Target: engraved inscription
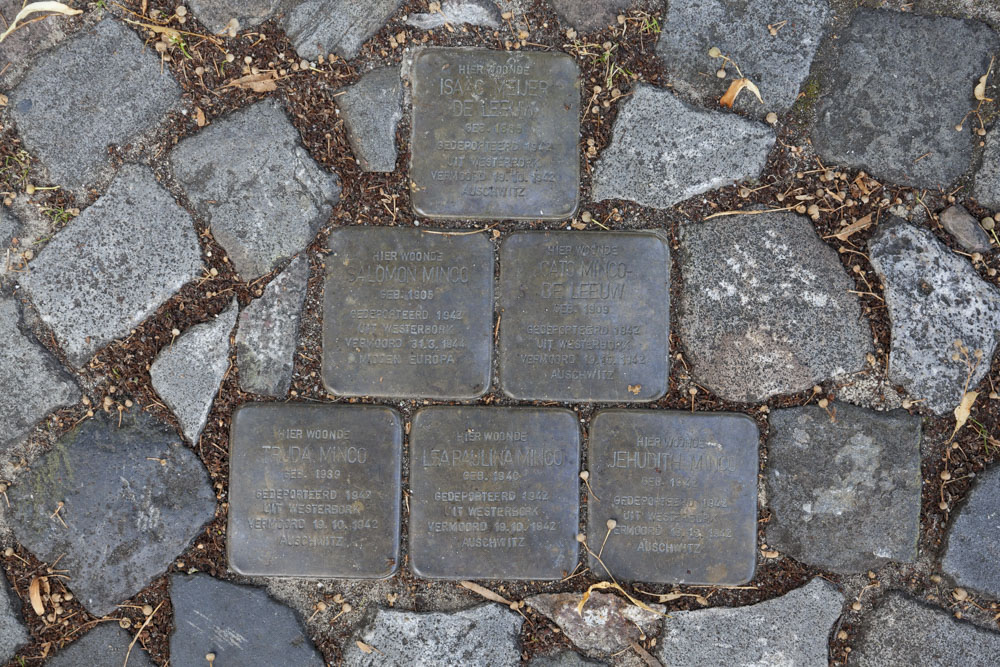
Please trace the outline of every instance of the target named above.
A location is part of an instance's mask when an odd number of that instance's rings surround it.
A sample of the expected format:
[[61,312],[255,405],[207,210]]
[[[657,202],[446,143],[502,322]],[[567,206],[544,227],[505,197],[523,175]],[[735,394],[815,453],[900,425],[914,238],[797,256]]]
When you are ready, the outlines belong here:
[[579,178],[577,147],[579,136],[579,85],[577,68],[569,56],[554,53],[504,52],[476,49],[426,49],[416,56],[413,71],[413,123],[411,173],[412,200],[416,213],[430,217],[562,219],[571,216],[576,207]]
[[336,230],[330,236],[324,314],[324,379],[333,393],[352,395],[415,396],[438,398],[474,398],[488,388],[492,330],[492,245],[484,235],[444,236],[408,229],[354,227]]
[[652,233],[626,233],[526,232],[512,235],[504,242],[501,253],[501,384],[510,396],[523,399],[586,400],[653,400],[665,392],[667,379],[668,289],[669,255],[663,239]]
[[399,492],[401,433],[397,416],[390,409],[365,406],[312,406],[281,404],[259,404],[241,408],[234,417],[231,449],[229,535],[228,551],[232,569],[247,575],[366,577],[386,577],[395,570],[398,552]]
[[576,563],[577,553],[579,429],[573,413],[563,410],[524,408],[441,407],[419,410],[411,431],[410,559],[416,575],[433,578],[557,579],[567,575]]
[[[698,584],[740,585],[752,578],[755,561],[756,529],[757,427],[744,415],[611,410],[599,413],[592,424],[590,459],[591,485],[601,502],[589,505],[588,542],[605,545],[602,558],[614,574],[630,580]],[[616,520],[609,534],[608,519]]]

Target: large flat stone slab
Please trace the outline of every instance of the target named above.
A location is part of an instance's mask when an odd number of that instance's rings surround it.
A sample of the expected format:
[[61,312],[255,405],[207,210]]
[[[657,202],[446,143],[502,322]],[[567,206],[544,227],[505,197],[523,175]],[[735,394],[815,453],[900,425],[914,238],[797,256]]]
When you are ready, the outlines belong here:
[[[582,595],[578,593],[541,594],[528,598],[525,602],[531,607],[552,620],[575,646],[591,654],[608,655],[628,649],[631,643],[640,641],[642,635],[652,636],[656,634],[663,617],[656,613],[642,609],[628,602],[624,597],[610,593],[594,592],[589,598],[580,613],[578,610]],[[663,606],[651,605],[652,609],[662,612]]]
[[[115,665],[129,665],[133,667],[153,667],[153,663],[138,641],[129,653],[129,647],[133,637],[114,622],[102,622],[63,649],[51,655],[45,661],[45,666],[64,667],[111,667]],[[126,664],[126,654],[128,659]]]
[[302,310],[309,276],[309,262],[305,255],[300,255],[266,287],[262,296],[245,307],[240,314],[236,342],[240,386],[244,391],[281,398],[287,395],[291,383]]
[[188,4],[197,19],[214,33],[221,33],[225,31],[232,19],[237,19],[240,29],[244,30],[258,25],[269,19],[282,4],[287,4],[287,0],[189,0]]
[[381,227],[352,227],[335,230],[329,236],[324,302],[323,381],[333,394],[465,399],[477,398],[489,389],[493,338],[493,246],[485,234],[443,235],[419,230]]
[[617,16],[631,4],[630,0],[551,0],[549,2],[563,19],[570,25],[576,28],[578,32],[589,32],[617,25]]
[[986,143],[981,166],[975,178],[973,193],[981,205],[1000,211],[1000,130],[994,130],[989,133],[986,139]]
[[364,3],[353,0],[292,0],[285,8],[287,13],[283,21],[283,27],[298,54],[304,58],[315,59],[321,54],[334,53],[349,60],[358,55],[363,44],[378,31],[402,4],[402,0],[370,0]]
[[205,656],[213,652],[218,665],[297,665],[321,667],[326,663],[313,645],[294,611],[270,598],[264,589],[220,581],[204,574],[188,575],[174,575],[170,576],[170,597],[173,608],[175,629],[170,637],[170,660],[175,665],[205,665]]
[[215,512],[215,498],[206,471],[192,451],[182,446],[173,430],[136,409],[121,414],[99,412],[68,433],[9,490],[15,537],[40,559],[51,564],[57,559],[70,578],[68,585],[88,611],[98,617],[109,613],[165,570]]
[[447,667],[458,664],[475,664],[490,667],[515,667],[521,663],[517,638],[522,621],[521,616],[499,605],[488,604],[452,613],[424,613],[379,609],[372,624],[359,634],[358,639],[375,650],[366,653],[353,641],[347,642],[344,649],[343,664],[350,667],[376,667],[387,664],[411,664],[429,667]]
[[680,225],[680,263],[683,280],[678,331],[697,380],[728,401],[760,402],[772,396],[809,389],[822,380],[866,369],[865,355],[872,350],[870,329],[862,316],[858,299],[847,291],[855,289],[832,248],[823,243],[808,220],[788,211],[747,216],[736,223],[726,219]]
[[889,380],[904,387],[910,396],[938,414],[948,414],[960,403],[969,373],[969,364],[951,357],[957,352],[954,341],[962,341],[974,358],[975,350],[982,350],[984,356],[971,375],[970,388],[975,387],[988,371],[1000,329],[1000,291],[981,279],[966,259],[950,251],[927,229],[915,227],[897,218],[881,225],[869,243],[870,259],[885,286],[885,296],[892,327],[889,373]]
[[663,395],[668,388],[669,356],[669,249],[664,238],[654,232],[555,232],[517,232],[504,239],[500,252],[500,331],[499,344],[500,380],[503,391],[512,398],[526,400],[607,401],[652,401]]
[[779,597],[749,606],[731,608],[721,607],[688,611],[672,611],[657,644],[656,655],[664,665],[691,667],[706,665],[828,665],[828,636],[841,611],[845,597],[830,584],[817,577],[804,586]]
[[1000,662],[1000,634],[981,629],[967,622],[956,620],[950,612],[923,604],[902,593],[892,592],[866,617],[851,655],[851,662],[861,667],[880,667],[884,665],[937,665],[953,667],[990,667]]
[[415,575],[425,578],[561,580],[576,568],[578,547],[580,430],[577,414],[565,409],[470,407],[424,407],[414,417],[410,434],[410,562]]
[[21,319],[17,303],[13,298],[0,296],[0,339],[3,343],[0,347],[0,448],[13,443],[26,434],[47,414],[57,408],[73,404],[80,398],[80,392],[76,384],[53,356],[20,328]]
[[382,67],[367,73],[355,84],[346,88],[336,99],[351,147],[363,171],[395,172],[397,154],[395,142],[397,125],[402,116],[402,87],[399,69],[395,67]]
[[234,571],[250,576],[382,578],[392,575],[399,563],[400,490],[402,431],[399,414],[384,407],[268,403],[241,407],[234,415],[231,440],[229,528],[227,532],[229,565]]
[[814,146],[825,164],[837,164],[865,170],[881,180],[917,187],[945,189],[970,167],[973,143],[969,122],[961,133],[954,128],[975,105],[971,88],[987,70],[991,56],[1000,45],[999,36],[984,24],[974,21],[916,15],[894,11],[859,9],[848,27],[841,31],[824,69],[817,108],[817,121],[811,131]]
[[33,66],[10,96],[9,106],[18,131],[29,151],[35,154],[46,167],[53,183],[79,191],[93,182],[109,163],[107,145],[124,146],[145,130],[152,128],[180,98],[180,88],[152,50],[147,50],[139,37],[122,23],[107,18],[38,58]]
[[0,575],[0,661],[6,662],[10,660],[19,649],[31,640],[21,614],[22,603],[10,588],[4,576]]
[[198,277],[203,269],[200,248],[191,218],[156,180],[148,168],[131,165],[122,168],[106,193],[54,237],[42,250],[19,281],[46,325],[50,327],[70,363],[81,367],[100,349],[115,339],[127,335],[186,283]]
[[193,444],[197,444],[222,381],[229,367],[230,335],[238,318],[238,303],[234,297],[229,307],[213,320],[192,327],[160,351],[150,367],[150,375],[152,386],[179,420],[185,437]]
[[[74,19],[60,16],[53,20],[21,22],[17,30],[9,34],[0,45],[0,62],[4,63],[0,76],[0,88],[6,92],[13,88],[34,62],[35,56],[61,42],[79,26],[81,18]],[[0,14],[5,18],[4,30],[25,4],[23,0],[0,0]]]
[[962,586],[974,589],[994,599],[1000,598],[1000,469],[992,468],[980,477],[965,504],[954,518],[949,532],[948,543],[942,562],[942,569]]
[[599,412],[591,423],[588,467],[593,498],[588,503],[587,541],[590,551],[600,554],[604,565],[591,555],[590,567],[599,577],[607,574],[605,567],[619,580],[715,585],[741,585],[752,579],[756,563],[758,426],[746,415],[727,413],[689,413],[673,411],[633,411],[618,409]]
[[682,101],[673,92],[638,83],[633,89],[631,97],[621,107],[614,126],[610,145],[602,153],[595,168],[591,197],[595,201],[623,199],[654,208],[666,209],[690,197],[746,179],[756,179],[764,168],[768,154],[775,141],[775,133],[765,125],[732,114],[697,109]]
[[5,206],[0,206],[0,249],[6,249],[16,235],[20,226],[17,220],[13,214],[9,212]]
[[197,212],[211,227],[214,237],[224,248],[243,279],[248,281],[268,272],[306,247],[329,216],[340,195],[341,188],[338,175],[325,171],[301,145],[299,134],[276,101],[266,100],[226,116],[178,144],[169,157],[173,172]]
[[770,417],[767,480],[771,520],[767,525],[767,542],[770,547],[820,569],[843,573],[861,572],[880,567],[889,561],[915,562],[920,528],[921,484],[920,452],[921,420],[901,410],[882,413],[838,402],[825,410],[815,405],[774,411]]
[[[746,90],[737,99],[734,109],[760,117],[771,111],[780,112],[792,107],[806,78],[830,15],[828,0],[781,0],[766,2],[751,0],[672,0],[662,20],[662,29],[655,49],[666,69],[668,82],[682,96],[708,108],[719,108],[718,101],[740,74],[758,85],[764,104]],[[708,53],[714,47],[733,61],[740,70],[726,63],[727,77],[719,78],[715,74],[725,62],[720,58],[712,58]]]
[[579,197],[580,77],[576,62],[566,54],[553,52],[512,52],[464,48],[428,48],[415,55],[411,72],[413,111],[411,139],[410,183],[413,212],[431,218],[474,219],[567,219],[575,213]]

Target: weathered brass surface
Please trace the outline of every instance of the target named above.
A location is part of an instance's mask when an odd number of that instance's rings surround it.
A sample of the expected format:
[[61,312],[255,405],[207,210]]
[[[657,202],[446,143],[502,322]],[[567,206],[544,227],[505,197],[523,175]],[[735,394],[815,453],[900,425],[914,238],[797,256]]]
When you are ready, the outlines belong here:
[[429,407],[417,412],[410,433],[410,562],[415,575],[428,578],[495,579],[558,579],[566,576],[577,566],[579,506],[579,422],[574,412],[557,408]]
[[493,246],[485,234],[447,235],[428,233],[420,230],[379,227],[348,227],[333,231],[329,238],[324,302],[323,347],[323,378],[328,390],[338,395],[456,399],[470,399],[482,395],[489,388],[493,333]]
[[667,391],[669,366],[669,251],[665,238],[654,232],[554,232],[516,232],[503,241],[500,253],[500,381],[503,391],[513,398],[527,400],[604,401],[652,401]]
[[268,403],[244,406],[234,414],[230,446],[230,499],[227,552],[231,569],[243,575],[256,576],[375,578],[388,577],[398,568],[402,432],[399,416],[391,409],[374,406],[314,405]]
[[[758,429],[749,417],[739,414],[612,409],[598,413],[591,423],[588,465],[594,496],[588,503],[588,545],[596,552],[604,542],[601,558],[615,577],[632,581],[721,585],[741,585],[752,579],[756,560]],[[590,566],[595,573],[605,573],[604,567],[592,557]],[[608,536],[608,519],[616,521]]]
[[410,176],[411,198],[415,214],[433,218],[464,219],[566,219],[576,211],[579,191],[580,89],[579,71],[573,59],[566,54],[522,51],[515,52],[460,48],[427,48],[415,56],[412,72],[412,127]]

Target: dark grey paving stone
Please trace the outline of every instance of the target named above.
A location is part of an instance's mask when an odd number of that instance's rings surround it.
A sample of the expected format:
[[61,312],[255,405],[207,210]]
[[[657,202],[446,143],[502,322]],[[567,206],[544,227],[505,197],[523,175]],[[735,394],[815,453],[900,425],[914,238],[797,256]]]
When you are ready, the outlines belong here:
[[807,390],[822,380],[866,369],[865,355],[872,350],[870,328],[862,315],[858,299],[847,291],[855,289],[833,249],[823,243],[807,219],[787,211],[748,216],[735,223],[728,218],[680,226],[680,269],[683,277],[678,331],[697,380],[728,401],[758,402],[775,395]]
[[198,214],[210,224],[214,237],[224,248],[243,279],[248,281],[270,271],[305,248],[311,241],[339,199],[341,189],[338,175],[325,171],[301,145],[299,134],[276,101],[266,100],[226,116],[178,144],[169,157],[174,173]]
[[303,58],[314,59],[321,54],[334,53],[348,60],[356,56],[364,43],[380,29],[401,5],[402,0],[370,0],[364,3],[353,0],[301,0],[292,2],[285,8],[287,13],[283,22],[285,31],[298,54]]
[[20,277],[20,285],[29,296],[45,324],[49,326],[70,363],[78,367],[84,365],[94,353],[115,339],[127,335],[186,283],[198,277],[202,273],[201,251],[191,218],[156,180],[148,168],[130,164],[122,168],[106,193],[53,238],[30,264],[30,271]]
[[[756,424],[747,415],[731,413],[693,413],[680,411],[614,409],[602,411],[591,422],[588,465],[590,489],[599,501],[588,502],[587,540],[591,550],[603,553],[601,559],[590,556],[590,570],[629,581],[739,586],[753,579],[756,562],[758,448],[759,434]],[[616,521],[609,533],[608,521]]]
[[580,428],[577,414],[565,409],[464,406],[423,408],[413,417],[410,435],[409,555],[411,568],[419,578],[560,580],[572,573],[578,561]]
[[336,99],[352,149],[363,171],[378,172],[393,172],[396,166],[397,152],[395,141],[397,124],[402,117],[402,88],[399,69],[395,67],[384,67],[368,72],[355,84],[346,88]]
[[947,547],[942,562],[942,570],[963,586],[974,589],[994,599],[1000,598],[1000,468],[992,468],[981,476],[974,486],[966,503],[959,511],[950,528]]
[[989,236],[976,219],[962,206],[957,204],[949,207],[940,213],[939,218],[941,224],[952,236],[964,250],[970,253],[986,253],[992,249]]
[[20,225],[13,213],[9,212],[5,206],[0,206],[0,249],[4,249],[8,247],[12,239],[17,235]]
[[19,649],[31,640],[26,626],[21,615],[22,604],[20,600],[10,587],[4,575],[0,572],[0,662],[7,663]]
[[230,336],[238,317],[238,303],[234,297],[230,306],[213,320],[193,326],[160,352],[151,365],[150,372],[152,386],[179,420],[185,437],[192,443],[196,445],[204,427],[221,382],[229,367]]
[[281,398],[286,396],[290,387],[294,364],[294,357],[309,275],[309,261],[305,255],[300,255],[266,287],[262,296],[249,304],[240,314],[236,340],[236,347],[240,386],[244,391]]
[[[95,617],[109,614],[121,602],[136,593],[166,569],[215,512],[215,498],[206,471],[193,452],[181,445],[174,431],[136,408],[121,415],[99,412],[61,438],[9,491],[15,537],[41,560],[51,563],[58,557],[71,578],[68,584],[79,600]],[[52,515],[61,504],[58,516]]]
[[0,296],[0,358],[0,448],[13,443],[26,434],[47,414],[58,408],[76,403],[80,396],[80,391],[74,381],[53,356],[20,328],[20,313],[15,299]]
[[814,146],[824,163],[865,169],[877,178],[908,186],[944,189],[970,167],[973,143],[970,131],[956,132],[955,127],[975,104],[971,94],[974,83],[986,72],[991,56],[1000,45],[998,35],[982,23],[949,18],[922,16],[889,10],[860,9],[840,35],[825,64],[817,107],[817,121],[811,130]]
[[53,183],[79,191],[94,181],[108,162],[107,145],[126,145],[143,131],[155,125],[180,98],[180,88],[167,71],[161,72],[160,62],[152,50],[147,50],[138,36],[123,24],[108,18],[41,56],[10,96],[11,114],[27,149],[38,157],[48,170]]
[[907,664],[941,667],[990,667],[1000,663],[1000,634],[981,629],[967,622],[958,620],[948,611],[926,605],[900,592],[892,592],[863,620],[858,639],[852,648],[851,663],[860,667],[890,667]]
[[733,114],[695,109],[669,91],[641,84],[634,86],[632,96],[622,106],[614,125],[611,143],[601,154],[594,174],[592,200],[624,199],[655,208],[665,209],[693,196],[743,180],[757,178],[765,166],[767,156],[775,140],[775,133],[764,125]]
[[45,662],[46,667],[119,667],[125,664],[126,655],[128,655],[127,665],[134,667],[153,667],[153,663],[138,641],[129,653],[128,649],[133,637],[126,631],[119,627],[116,622],[102,622],[63,649],[51,655]]
[[982,205],[1000,211],[1000,129],[995,129],[988,134],[981,167],[975,177],[973,194]]
[[313,645],[294,611],[270,598],[264,589],[221,581],[205,574],[187,575],[173,574],[170,578],[170,597],[173,608],[175,628],[170,637],[170,651],[171,665],[203,665],[207,653],[214,653],[218,665],[297,665],[322,667],[325,663]]
[[969,387],[975,387],[988,371],[1000,329],[1000,291],[982,280],[967,260],[948,249],[927,229],[916,227],[892,217],[889,222],[882,224],[869,242],[870,259],[885,286],[885,295],[892,331],[889,365],[889,380],[903,386],[910,395],[938,414],[948,414],[960,403],[970,367],[962,360],[953,360],[952,355],[956,352],[955,341],[961,340],[972,354],[979,348],[985,355],[971,376]]
[[632,4],[629,0],[550,0],[550,3],[561,17],[580,32],[590,32],[602,29],[613,25],[617,27],[617,16]]
[[274,402],[245,405],[234,414],[230,442],[230,504],[227,544],[228,561],[232,570],[247,576],[320,577],[380,579],[391,576],[398,568],[402,445],[403,436],[400,416],[388,407]]
[[464,24],[494,28],[499,27],[501,18],[497,5],[491,0],[444,0],[439,11],[428,13],[419,13],[409,15],[406,20],[407,24],[423,30],[430,30],[443,27],[446,23],[454,27]]
[[756,604],[733,608],[719,607],[671,613],[657,644],[656,655],[664,665],[698,667],[705,665],[828,665],[828,641],[833,625],[841,613],[844,596],[826,581],[816,578],[804,586],[779,597]]
[[[35,60],[35,56],[62,41],[79,26],[80,20],[60,16],[53,20],[47,20],[21,23],[19,28],[8,35],[0,45],[0,62],[4,63],[3,71],[0,75],[0,88],[6,92],[13,88]],[[4,30],[23,7],[24,0],[0,0],[0,12],[7,22],[2,25]]]
[[388,664],[403,665],[411,664],[429,667],[444,667],[461,664],[473,664],[494,667],[514,667],[521,664],[518,636],[522,622],[521,616],[497,604],[488,604],[452,613],[425,613],[379,609],[374,621],[356,638],[378,651],[364,653],[353,640],[348,642],[344,646],[343,664],[352,667],[375,667]]
[[[726,64],[727,78],[718,78],[715,73],[726,61],[708,55],[713,46],[735,62],[743,76],[754,82],[759,88],[764,104],[748,91],[741,92],[734,106],[736,110],[760,117],[771,111],[780,112],[792,107],[806,78],[830,15],[830,8],[827,0],[696,0],[671,0],[665,13],[656,50],[666,68],[667,80],[681,96],[709,108],[719,108],[718,100],[724,95],[733,80],[740,77],[734,66]],[[769,26],[776,29],[776,34],[771,34]]]
[[[630,643],[639,641],[641,633],[653,637],[659,629],[662,617],[658,614],[639,608],[620,596],[608,593],[594,592],[588,599],[581,614],[577,611],[582,595],[578,593],[541,594],[525,599],[526,604],[556,623],[568,639],[578,648],[593,655],[607,655],[628,649]],[[651,608],[662,611],[662,605],[652,604]]]
[[286,0],[189,0],[188,4],[196,18],[210,30],[215,33],[224,32],[233,18],[239,22],[239,29],[244,30],[258,25],[269,19],[274,13]]
[[880,567],[889,561],[910,562],[916,561],[921,499],[921,474],[920,461],[921,419],[900,410],[882,413],[837,402],[828,408],[836,417],[816,405],[774,411],[770,418],[767,482],[772,518],[767,525],[767,543],[774,549],[821,569],[841,573],[861,572]]

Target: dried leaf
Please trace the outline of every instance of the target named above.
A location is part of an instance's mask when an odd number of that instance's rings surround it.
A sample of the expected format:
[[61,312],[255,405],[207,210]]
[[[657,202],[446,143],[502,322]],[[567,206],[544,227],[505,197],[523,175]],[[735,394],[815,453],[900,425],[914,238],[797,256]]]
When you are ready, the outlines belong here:
[[970,415],[971,409],[979,393],[975,391],[970,391],[965,393],[958,407],[955,408],[954,413],[956,420],[956,424],[953,432],[952,437],[965,425]]
[[198,127],[204,127],[207,123],[204,111],[199,107],[195,107],[194,113],[195,121]]
[[728,90],[719,101],[720,105],[727,108],[732,108],[740,92],[744,89],[750,90],[763,105],[763,100],[759,90],[756,85],[748,79],[744,78],[739,78],[732,81]]
[[24,6],[17,14],[9,26],[0,36],[0,43],[19,26],[19,22],[26,17],[34,13],[45,12],[55,13],[70,16],[82,14],[82,10],[71,8],[60,2],[43,1],[30,3]]
[[29,584],[29,598],[33,609],[38,616],[43,616],[45,612],[44,606],[41,598],[40,585],[43,577],[34,577]]
[[236,87],[249,89],[255,92],[263,93],[273,91],[277,89],[277,85],[274,79],[274,74],[269,72],[261,72],[261,73],[247,75],[229,82],[224,87]]
[[513,603],[508,600],[488,589],[482,586],[469,581],[460,581],[459,584],[464,587],[478,594],[486,599],[509,606]]
[[872,214],[868,214],[855,222],[849,225],[836,234],[831,235],[841,241],[847,241],[849,237],[855,233],[863,230],[870,226],[872,222]]
[[597,590],[611,588],[619,591],[634,605],[644,610],[666,618],[666,614],[652,608],[645,603],[633,597],[618,584],[610,581],[602,581],[590,586],[583,594],[580,601],[577,606],[578,615],[582,616],[583,608],[588,600],[592,591]]
[[986,101],[987,99],[985,96],[985,91],[987,79],[987,75],[983,75],[979,80],[978,84],[975,86],[974,91],[975,98],[980,101]]
[[360,650],[364,653],[369,654],[373,653],[375,649],[371,646],[365,643],[360,640],[356,640],[356,644]]

